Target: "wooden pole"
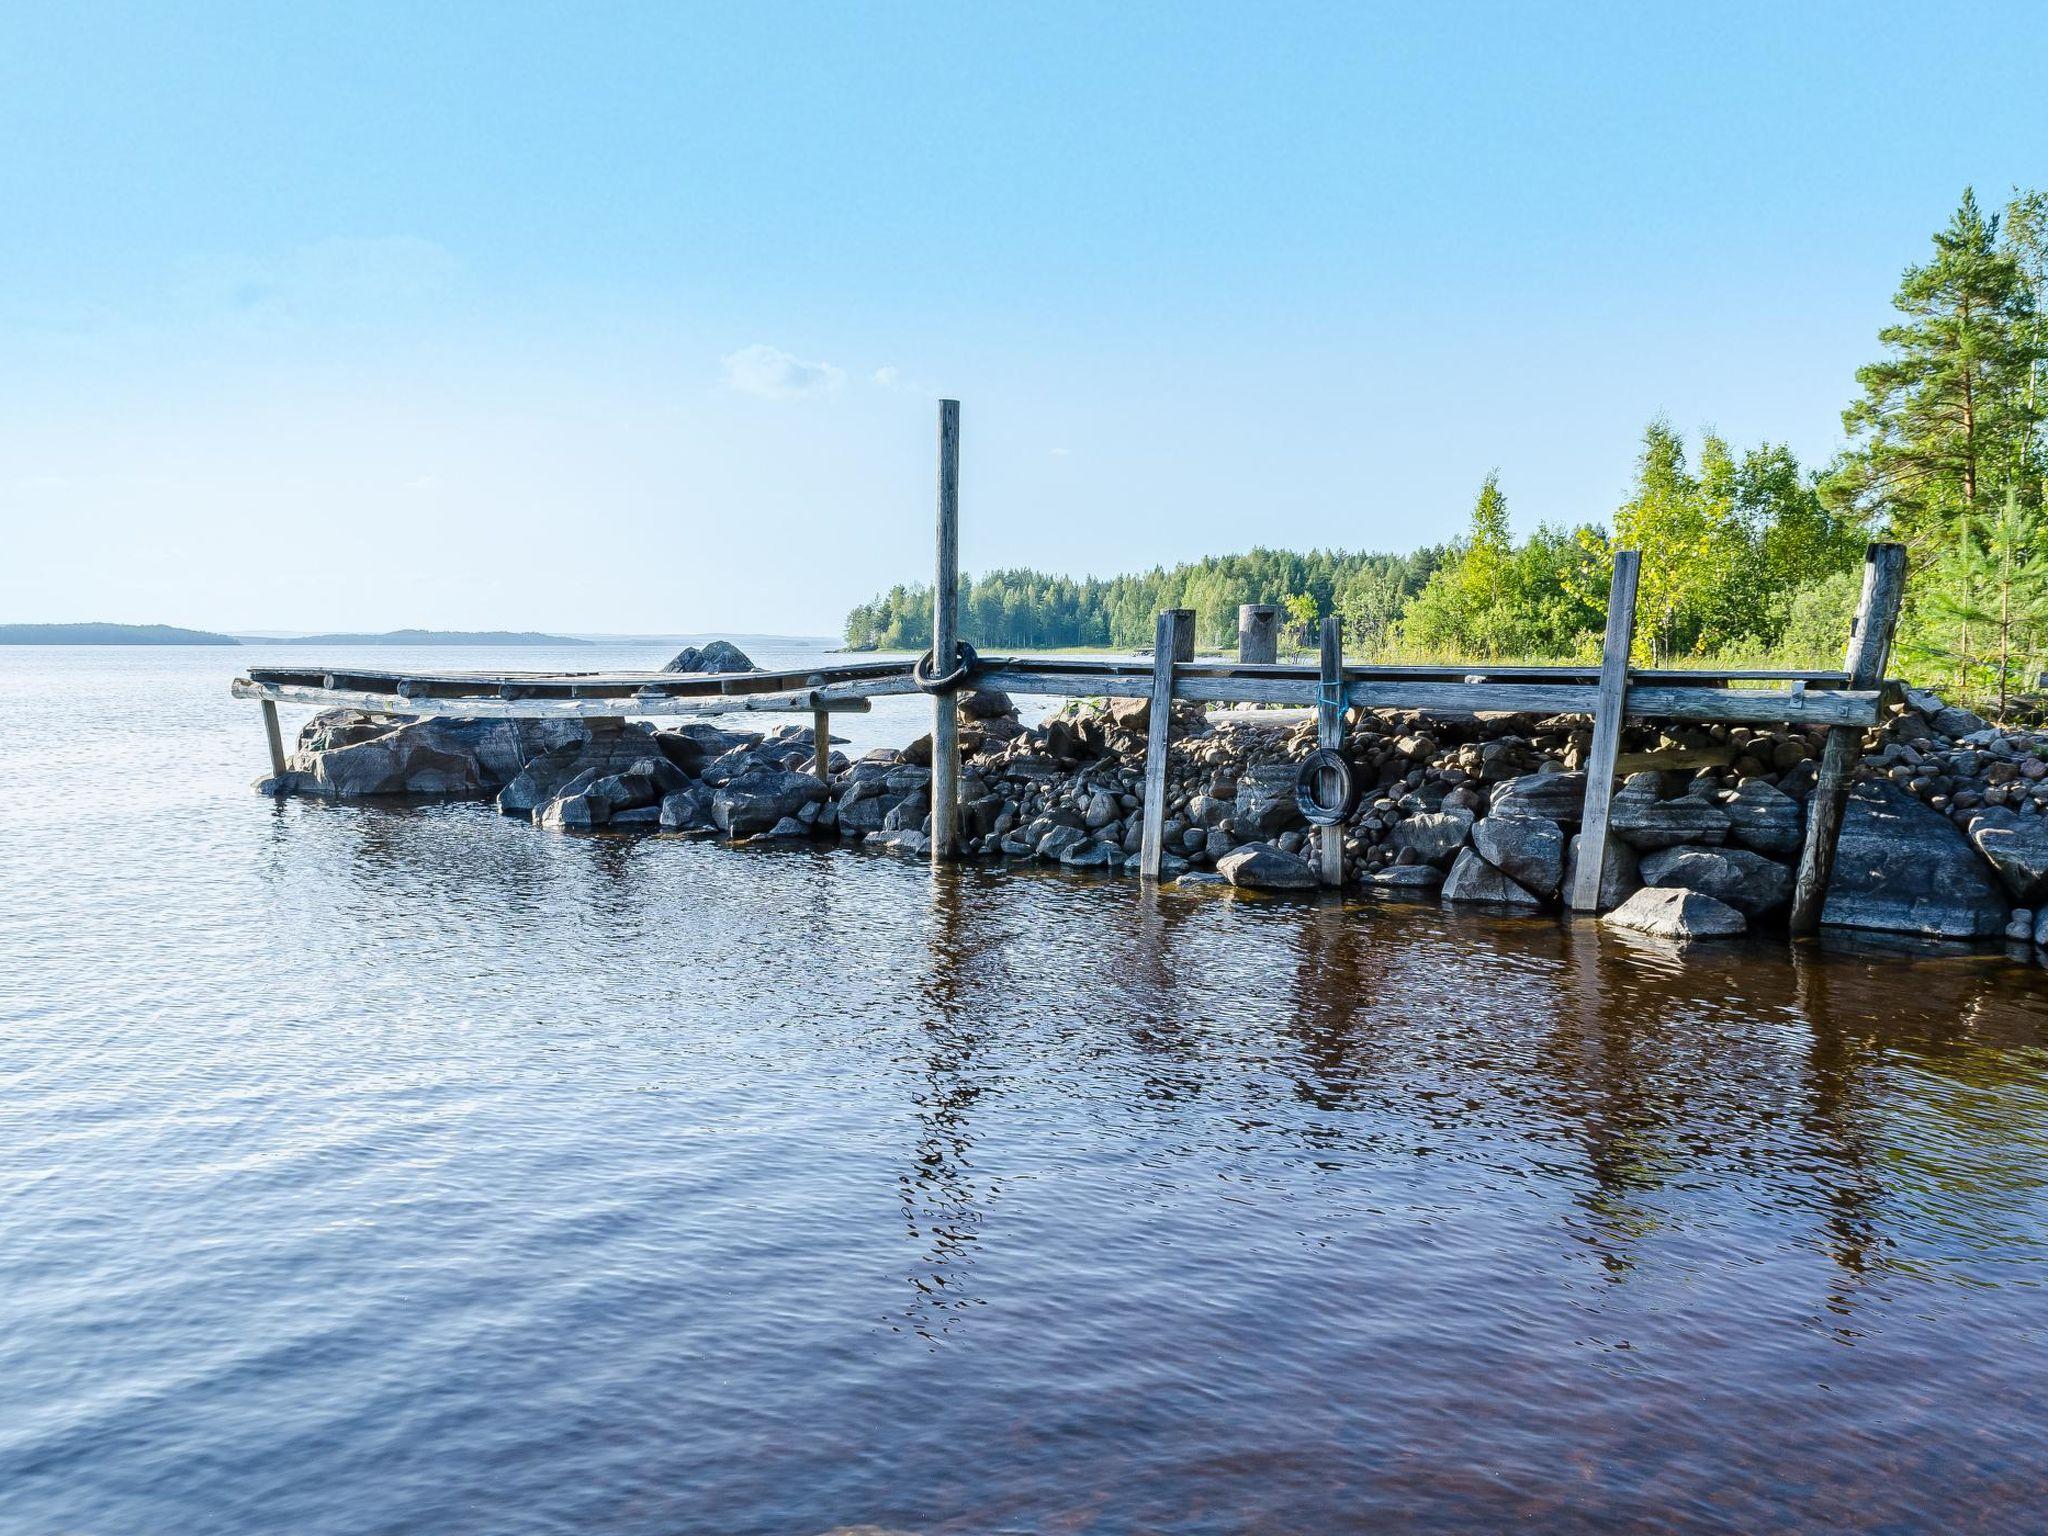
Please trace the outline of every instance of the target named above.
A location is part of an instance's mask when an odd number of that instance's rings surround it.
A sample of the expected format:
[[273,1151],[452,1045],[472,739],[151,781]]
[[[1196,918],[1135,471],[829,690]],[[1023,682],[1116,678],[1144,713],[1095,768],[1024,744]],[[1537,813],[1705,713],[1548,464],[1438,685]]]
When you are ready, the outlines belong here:
[[[933,671],[940,676],[957,666],[959,402],[948,399],[939,401],[939,453],[937,499],[937,544],[933,620]],[[950,860],[955,855],[959,779],[958,718],[955,695],[949,692],[933,695],[930,857],[934,865]]]
[[1250,664],[1274,664],[1277,660],[1277,645],[1279,614],[1278,606],[1262,604],[1242,604],[1239,608],[1239,629],[1238,650],[1240,662]]
[[[1343,744],[1344,699],[1340,617],[1331,614],[1322,619],[1320,638],[1320,684],[1317,709],[1317,738],[1319,747],[1339,751]],[[1343,880],[1343,828],[1341,824],[1319,827],[1321,884],[1328,887],[1341,887]]]
[[[1863,740],[1863,727],[1835,725],[1827,733],[1819,771],[1807,804],[1807,819],[1789,923],[1795,937],[1817,932],[1832,873],[1843,814]],[[1881,689],[1904,590],[1906,558],[1904,545],[1878,542],[1867,551],[1863,587],[1845,661],[1849,689]]]
[[273,775],[280,778],[286,773],[286,760],[275,701],[266,698],[261,701],[261,710]]
[[1592,730],[1593,735],[1581,821],[1577,872],[1568,901],[1573,911],[1592,912],[1599,909],[1609,831],[1610,808],[1627,700],[1629,663],[1632,648],[1640,568],[1640,551],[1618,550],[1611,582]]
[[1142,879],[1156,881],[1161,873],[1163,854],[1163,831],[1167,794],[1168,751],[1175,663],[1192,657],[1195,626],[1195,611],[1187,609],[1169,609],[1158,612],[1155,633],[1153,686],[1150,700],[1142,828],[1140,872]]
[[823,783],[830,785],[830,714],[824,710],[820,709],[813,712],[814,745],[813,764],[813,774]]

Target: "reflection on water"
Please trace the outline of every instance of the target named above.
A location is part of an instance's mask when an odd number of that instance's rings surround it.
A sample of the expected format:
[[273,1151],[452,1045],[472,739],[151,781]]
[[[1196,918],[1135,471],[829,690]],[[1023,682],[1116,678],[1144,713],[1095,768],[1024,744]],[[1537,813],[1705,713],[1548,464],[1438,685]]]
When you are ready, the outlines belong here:
[[[374,811],[253,799],[261,737],[219,688],[215,655],[0,658],[0,1199],[0,1532],[814,1532],[862,1522],[915,1531],[2034,1529],[2046,1503],[2048,983],[2008,956],[1742,944],[1687,955],[1571,923],[1392,904],[1270,901],[1033,872],[927,871],[883,856],[542,834],[469,806]],[[147,761],[134,793],[83,810],[75,786]]]

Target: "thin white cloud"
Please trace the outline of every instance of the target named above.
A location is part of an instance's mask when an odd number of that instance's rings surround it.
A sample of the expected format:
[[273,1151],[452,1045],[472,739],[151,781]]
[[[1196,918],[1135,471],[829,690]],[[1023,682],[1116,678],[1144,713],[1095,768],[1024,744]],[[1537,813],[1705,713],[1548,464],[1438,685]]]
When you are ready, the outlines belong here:
[[887,366],[876,369],[872,377],[874,384],[883,388],[889,388],[894,386],[899,382],[901,375],[900,369],[893,366]]
[[1064,458],[1071,455],[1071,449],[1064,447],[1054,447],[1049,450],[1050,456],[1057,458]]
[[729,354],[722,359],[724,386],[732,391],[777,401],[797,399],[838,390],[846,380],[843,370],[825,362],[803,360],[768,344],[754,344]]

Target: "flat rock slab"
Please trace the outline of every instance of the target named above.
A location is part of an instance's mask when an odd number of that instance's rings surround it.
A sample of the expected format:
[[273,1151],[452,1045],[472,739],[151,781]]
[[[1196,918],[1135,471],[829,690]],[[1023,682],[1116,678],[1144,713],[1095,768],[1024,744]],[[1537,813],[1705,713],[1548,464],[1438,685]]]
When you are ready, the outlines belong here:
[[1443,871],[1430,864],[1396,865],[1382,868],[1370,876],[1370,883],[1380,887],[1399,890],[1434,890],[1443,883],[1445,876]]
[[1797,853],[1803,837],[1804,816],[1799,802],[1760,778],[1744,780],[1722,808],[1729,820],[1729,836],[1737,843],[1765,855],[1788,856]]
[[1527,775],[1504,781],[1494,788],[1491,803],[1493,814],[1537,816],[1554,821],[1575,824],[1581,819],[1587,780],[1584,772],[1558,772]]
[[1611,926],[1679,942],[1740,935],[1747,930],[1747,921],[1739,911],[1715,898],[1696,891],[1674,887],[1644,887],[1601,920]]
[[1683,845],[1718,845],[1726,841],[1730,827],[1730,816],[1715,803],[1691,794],[1668,800],[1659,799],[1659,775],[1651,771],[1630,775],[1611,800],[1610,831],[1642,852]]
[[1468,848],[1459,854],[1442,887],[1442,900],[1447,903],[1481,904],[1528,907],[1541,906],[1540,898],[1488,863],[1476,852]]
[[1320,887],[1320,880],[1316,870],[1303,859],[1263,843],[1252,843],[1239,848],[1217,861],[1216,870],[1234,886],[1265,890],[1311,890]]
[[1887,780],[1856,784],[1846,804],[1831,882],[1822,913],[1823,924],[1958,939],[1996,937],[2006,928],[2010,906],[1983,859],[1950,820]]

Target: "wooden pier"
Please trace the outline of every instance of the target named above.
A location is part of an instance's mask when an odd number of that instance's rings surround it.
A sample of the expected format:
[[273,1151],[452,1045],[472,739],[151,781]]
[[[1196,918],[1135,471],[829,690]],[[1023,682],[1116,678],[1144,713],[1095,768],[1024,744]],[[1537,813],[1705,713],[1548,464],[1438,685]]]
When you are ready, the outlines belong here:
[[[234,697],[261,702],[274,772],[285,771],[277,705],[360,709],[386,715],[507,718],[712,716],[745,712],[810,713],[819,743],[815,771],[824,776],[829,715],[866,710],[873,698],[927,692],[934,708],[931,857],[936,864],[954,857],[959,777],[957,692],[968,687],[1051,697],[1147,699],[1151,704],[1140,872],[1155,879],[1161,866],[1168,717],[1171,703],[1293,705],[1316,710],[1319,747],[1341,746],[1344,716],[1353,709],[1468,716],[1495,712],[1586,715],[1593,726],[1578,881],[1564,895],[1573,910],[1596,911],[1622,725],[1628,720],[1823,727],[1829,736],[1812,793],[1790,921],[1794,934],[1811,933],[1817,925],[1862,732],[1879,721],[1888,693],[1884,672],[1903,594],[1906,552],[1899,544],[1873,544],[1867,553],[1862,594],[1842,671],[1635,669],[1630,666],[1639,553],[1617,553],[1600,663],[1582,666],[1354,665],[1343,661],[1338,621],[1325,619],[1317,665],[1194,660],[1192,611],[1161,612],[1151,661],[971,654],[957,634],[959,413],[957,401],[940,404],[933,651],[918,661],[871,660],[800,669],[730,674],[427,671],[307,666],[253,667],[233,684]],[[1341,881],[1341,825],[1319,829],[1323,883]]]

